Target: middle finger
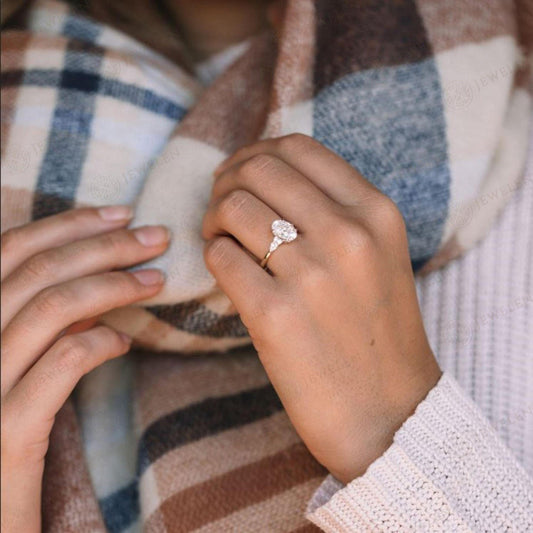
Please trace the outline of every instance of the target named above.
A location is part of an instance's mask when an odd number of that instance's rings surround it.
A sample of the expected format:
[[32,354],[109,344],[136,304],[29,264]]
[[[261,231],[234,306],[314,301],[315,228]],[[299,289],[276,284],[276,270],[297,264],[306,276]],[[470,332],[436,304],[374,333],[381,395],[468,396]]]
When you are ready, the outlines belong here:
[[163,252],[168,245],[169,233],[164,226],[146,226],[131,230],[121,229],[56,247],[37,254],[28,259],[4,280],[1,291],[2,303],[1,330],[29,300],[46,287],[91,274],[126,267],[149,259]]
[[243,189],[249,191],[281,216],[305,232],[312,228],[315,232],[326,226],[330,221],[329,214],[337,208],[338,204],[326,195],[304,175],[288,164],[275,156],[264,154],[259,154],[232,166],[219,175],[214,183],[212,195],[214,200],[225,195],[233,189]]
[[153,296],[161,289],[164,280],[161,272],[154,269],[146,269],[133,272],[117,271],[83,277],[44,289],[19,311],[3,331],[1,342],[1,362],[2,366],[1,389],[3,395],[13,386],[62,331],[71,324]]

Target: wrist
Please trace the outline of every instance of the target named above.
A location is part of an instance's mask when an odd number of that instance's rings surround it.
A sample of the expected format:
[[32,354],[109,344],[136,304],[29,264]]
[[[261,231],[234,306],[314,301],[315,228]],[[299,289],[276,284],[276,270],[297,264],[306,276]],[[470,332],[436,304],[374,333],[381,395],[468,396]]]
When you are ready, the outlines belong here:
[[363,475],[371,464],[377,459],[392,445],[395,434],[409,417],[413,415],[416,408],[426,397],[429,392],[438,382],[443,373],[432,355],[432,361],[414,378],[408,380],[400,386],[393,386],[386,396],[390,399],[372,414],[367,416],[365,427],[358,427],[355,432],[356,438],[352,437],[346,453],[340,454],[334,464],[327,468],[335,478],[345,484]]

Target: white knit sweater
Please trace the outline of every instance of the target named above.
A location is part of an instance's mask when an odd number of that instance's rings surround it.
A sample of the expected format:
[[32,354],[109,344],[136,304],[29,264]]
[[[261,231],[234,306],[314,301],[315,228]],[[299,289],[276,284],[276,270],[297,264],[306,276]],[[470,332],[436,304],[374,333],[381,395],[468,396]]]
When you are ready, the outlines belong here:
[[308,504],[307,518],[327,532],[391,531],[430,532],[470,531],[481,532],[533,532],[533,432],[533,146],[532,142],[524,183],[515,191],[500,192],[512,196],[499,221],[482,243],[444,268],[416,282],[427,332],[444,375],[398,431],[390,448],[370,466],[365,474],[344,486],[330,474],[319,487]]

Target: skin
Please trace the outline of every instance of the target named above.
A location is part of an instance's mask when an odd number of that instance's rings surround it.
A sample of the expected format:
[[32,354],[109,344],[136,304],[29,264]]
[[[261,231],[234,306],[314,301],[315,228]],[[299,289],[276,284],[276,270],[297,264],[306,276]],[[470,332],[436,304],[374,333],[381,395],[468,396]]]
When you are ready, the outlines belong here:
[[[259,357],[295,428],[313,456],[344,484],[361,475],[391,444],[394,433],[442,376],[423,329],[409,257],[404,221],[395,205],[338,156],[307,136],[293,135],[257,143],[239,150],[219,167],[203,226],[206,265],[236,307],[251,336]],[[154,269],[133,274],[120,270],[162,254],[168,245],[168,231],[158,226],[141,232],[126,229],[133,213],[122,209],[76,209],[10,231],[1,237],[1,358],[2,368],[1,391],[1,529],[10,532],[38,532],[41,528],[41,491],[45,456],[54,419],[79,379],[97,366],[128,351],[131,339],[97,322],[98,314],[151,297],[162,289],[163,277]],[[267,18],[275,25],[279,21],[283,2],[233,0],[234,10],[218,0],[175,0],[172,5],[193,54],[200,60],[262,29]],[[270,224],[278,218],[286,218],[298,227],[299,238],[273,252],[266,271],[258,265],[271,242]]]
[[[420,314],[408,250],[404,220],[394,203],[369,183],[352,166],[314,140],[299,134],[256,143],[238,151],[218,167],[210,204],[203,223],[206,264],[225,293],[229,296],[249,331],[261,361],[294,426],[313,456],[344,484],[363,474],[369,465],[391,445],[394,434],[442,375],[429,345]],[[282,244],[269,258],[268,271],[258,266],[272,239],[270,224],[281,217],[295,224],[300,234],[293,242]]]
[[97,323],[98,316],[106,311],[151,297],[162,289],[164,278],[157,269],[145,269],[131,273],[120,270],[161,254],[168,246],[169,231],[160,226],[126,229],[133,213],[126,205],[99,209],[90,208],[73,210],[10,230],[1,237],[1,365],[1,530],[11,532],[36,532],[41,530],[41,491],[44,462],[54,418],[81,377],[106,361],[129,351],[131,339],[125,335]]
[[[260,358],[298,433],[316,459],[345,484],[359,475],[390,446],[394,434],[442,375],[429,345],[420,314],[409,257],[405,225],[398,208],[341,158],[306,136],[296,135],[260,142],[240,150],[219,166],[209,208],[204,218],[203,235],[206,240],[205,262],[223,290],[234,303],[249,331]],[[279,32],[283,16],[284,2],[263,0],[172,0],[168,4],[191,52],[200,60],[265,28],[268,22]],[[257,265],[273,239],[269,229],[273,220],[285,217],[296,225],[300,233],[296,241],[281,246],[270,258],[267,273]]]
[[[260,359],[295,428],[313,456],[344,484],[361,475],[390,445],[394,434],[442,375],[425,336],[416,295],[403,220],[396,206],[342,159],[312,139],[300,134],[256,143],[240,150],[217,168],[211,200],[203,221],[206,265],[237,308],[249,332]],[[42,476],[53,419],[81,377],[100,364],[129,350],[130,338],[96,322],[100,313],[154,296],[164,284],[161,273],[153,269],[131,273],[120,270],[161,254],[168,247],[168,231],[160,226],[128,230],[132,212],[124,207],[73,210],[11,230],[2,236],[1,251],[2,302],[1,459],[2,530],[13,532],[40,532]],[[295,241],[282,245],[272,255],[265,271],[258,264],[271,242],[270,224],[279,217],[293,221],[300,233]]]
[[169,0],[165,3],[173,17],[173,21],[194,59],[201,61],[231,45],[239,42],[259,32],[278,19],[283,8],[283,1],[275,0],[173,0]]

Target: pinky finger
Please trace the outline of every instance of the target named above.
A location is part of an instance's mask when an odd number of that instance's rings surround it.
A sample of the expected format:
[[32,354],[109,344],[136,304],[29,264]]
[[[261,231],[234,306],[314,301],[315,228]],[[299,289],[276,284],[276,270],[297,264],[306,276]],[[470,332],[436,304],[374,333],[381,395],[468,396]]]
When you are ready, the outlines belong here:
[[14,388],[9,392],[4,400],[5,407],[9,407],[9,411],[18,421],[20,434],[26,434],[26,439],[39,438],[39,435],[30,435],[35,428],[40,428],[55,417],[82,376],[106,361],[127,352],[130,347],[130,338],[106,326],[97,326],[83,332],[64,336],[57,341],[30,369]]

